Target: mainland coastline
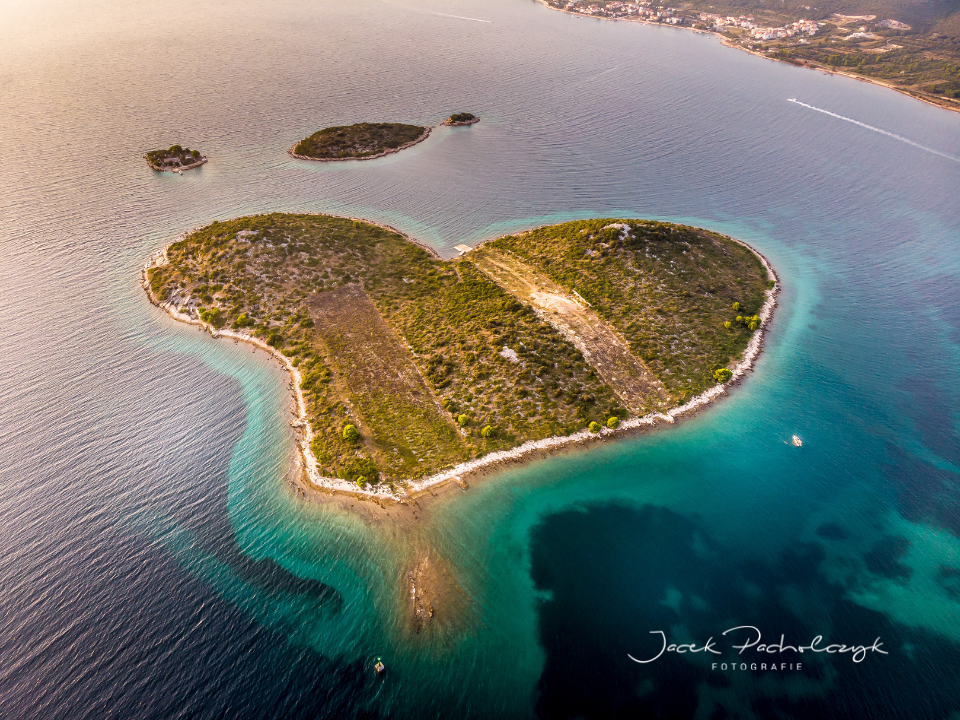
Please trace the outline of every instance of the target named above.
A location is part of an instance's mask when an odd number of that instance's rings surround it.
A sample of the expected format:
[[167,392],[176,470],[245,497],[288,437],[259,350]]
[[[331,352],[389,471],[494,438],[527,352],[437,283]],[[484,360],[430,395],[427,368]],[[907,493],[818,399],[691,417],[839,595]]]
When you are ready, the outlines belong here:
[[[242,329],[219,328],[195,308],[182,308],[173,302],[160,300],[150,282],[151,270],[165,266],[170,262],[168,245],[151,257],[142,269],[142,285],[151,303],[163,310],[176,321],[196,326],[216,338],[224,338],[247,343],[270,354],[282,365],[289,375],[294,418],[289,424],[296,432],[300,473],[298,495],[315,498],[317,493],[349,499],[373,501],[383,508],[385,502],[403,505],[429,494],[433,495],[441,486],[456,484],[466,490],[467,481],[495,473],[506,466],[527,461],[565,450],[638,433],[691,416],[725,396],[731,387],[739,384],[761,354],[767,329],[774,312],[780,287],[779,278],[766,258],[743,241],[727,238],[750,251],[761,264],[769,281],[757,318],[758,326],[726,380],[710,387],[682,403],[675,406],[625,418],[615,426],[594,428],[527,441],[517,446],[487,453],[418,479],[411,479],[401,486],[367,485],[361,487],[348,480],[323,474],[312,447],[315,435],[309,416],[303,390],[304,377],[296,361],[271,344]],[[380,225],[427,250],[425,246],[391,228]]]
[[582,19],[606,20],[616,22],[620,21],[688,31],[699,34],[716,36],[724,46],[742,51],[767,60],[784,63],[830,75],[837,75],[883,87],[935,107],[955,112],[960,112],[960,104],[944,100],[937,101],[933,99],[900,87],[884,79],[862,75],[831,67],[780,57],[776,55],[758,51],[732,41],[731,37],[715,30],[659,22],[638,17],[613,17],[593,16],[554,6],[546,0],[535,0],[549,9]]

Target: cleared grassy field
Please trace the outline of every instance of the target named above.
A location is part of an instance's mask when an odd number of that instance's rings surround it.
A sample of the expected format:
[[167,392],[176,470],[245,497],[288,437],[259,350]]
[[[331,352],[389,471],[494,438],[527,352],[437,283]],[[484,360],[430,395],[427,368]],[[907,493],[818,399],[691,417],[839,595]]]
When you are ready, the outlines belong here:
[[[720,235],[699,229],[649,221],[588,220],[537,229],[524,234],[495,239],[485,246],[491,250],[510,252],[561,286],[568,293],[577,292],[626,339],[632,351],[659,380],[674,403],[680,404],[714,384],[713,370],[731,364],[743,351],[753,332],[735,317],[752,316],[761,309],[768,280],[761,262],[748,248]],[[740,303],[740,311],[732,310],[734,302]]]
[[452,465],[467,458],[468,452],[452,418],[443,411],[432,390],[428,388],[409,351],[396,334],[385,322],[367,294],[357,285],[347,285],[315,295],[308,304],[319,338],[324,345],[333,370],[333,382],[343,386],[338,389],[350,406],[360,432],[357,450],[364,449],[360,454],[344,442],[344,455],[370,456],[387,480],[418,477],[425,468]]
[[566,292],[557,284],[507,251],[497,251],[488,247],[482,247],[471,254],[471,261],[493,280],[516,297],[537,309],[542,318],[572,342],[632,413],[640,415],[656,410],[663,410],[668,408],[667,396],[659,381],[631,352],[625,340],[588,305]]

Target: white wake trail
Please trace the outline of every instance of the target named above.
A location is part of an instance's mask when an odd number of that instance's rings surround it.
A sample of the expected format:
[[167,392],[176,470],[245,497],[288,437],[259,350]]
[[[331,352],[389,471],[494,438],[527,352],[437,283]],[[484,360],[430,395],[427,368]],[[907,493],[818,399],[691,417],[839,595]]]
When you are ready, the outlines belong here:
[[484,23],[492,23],[492,21],[488,20],[472,18],[463,16],[458,16],[439,12],[427,11],[430,15],[431,14],[439,16],[465,20]]
[[386,4],[405,9],[418,13],[464,20],[489,24],[494,22],[490,20],[480,19],[463,16],[459,16],[445,13],[414,8],[385,0],[381,0]]
[[917,148],[955,162],[960,163],[960,158],[958,158],[921,144],[902,136],[870,125],[857,120],[840,115],[824,109],[813,106],[793,98],[789,98],[787,101],[801,106],[830,116],[895,139]]

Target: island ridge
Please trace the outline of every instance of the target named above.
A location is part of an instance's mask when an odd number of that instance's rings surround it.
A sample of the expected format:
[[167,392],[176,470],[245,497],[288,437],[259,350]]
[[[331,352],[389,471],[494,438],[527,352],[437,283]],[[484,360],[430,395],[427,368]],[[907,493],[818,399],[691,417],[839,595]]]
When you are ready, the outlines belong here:
[[425,139],[431,131],[430,127],[396,123],[358,123],[353,125],[329,127],[319,131],[302,140],[289,151],[292,156],[299,159],[327,161],[335,161],[357,159],[372,159],[405,149]]

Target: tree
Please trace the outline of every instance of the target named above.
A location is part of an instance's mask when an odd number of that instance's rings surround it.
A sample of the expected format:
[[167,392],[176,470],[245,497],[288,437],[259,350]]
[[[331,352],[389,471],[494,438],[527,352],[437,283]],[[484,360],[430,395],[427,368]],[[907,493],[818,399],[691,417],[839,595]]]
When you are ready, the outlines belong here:
[[457,424],[461,427],[464,427],[468,424],[469,420],[466,414],[459,414],[456,419]]
[[178,144],[174,145],[173,145],[169,148],[169,152],[175,154],[179,154],[182,152],[183,148]]
[[348,442],[356,442],[360,436],[358,430],[355,425],[351,424],[346,424],[343,429],[342,435],[344,440]]
[[226,323],[219,308],[208,309],[200,308],[199,313],[203,321],[212,325],[219,330]]
[[484,438],[489,438],[493,436],[494,430],[492,426],[486,425],[481,431],[480,435]]
[[732,371],[727,368],[720,368],[714,371],[713,376],[716,381],[721,384],[725,383],[732,378]]
[[610,429],[616,429],[620,423],[619,419],[615,416],[611,416],[606,422],[606,426]]
[[249,316],[245,313],[240,314],[237,318],[232,325],[236,328],[242,328],[252,326],[255,322],[249,318]]
[[591,421],[588,426],[588,430],[592,433],[598,433],[603,428],[599,423],[595,421]]

